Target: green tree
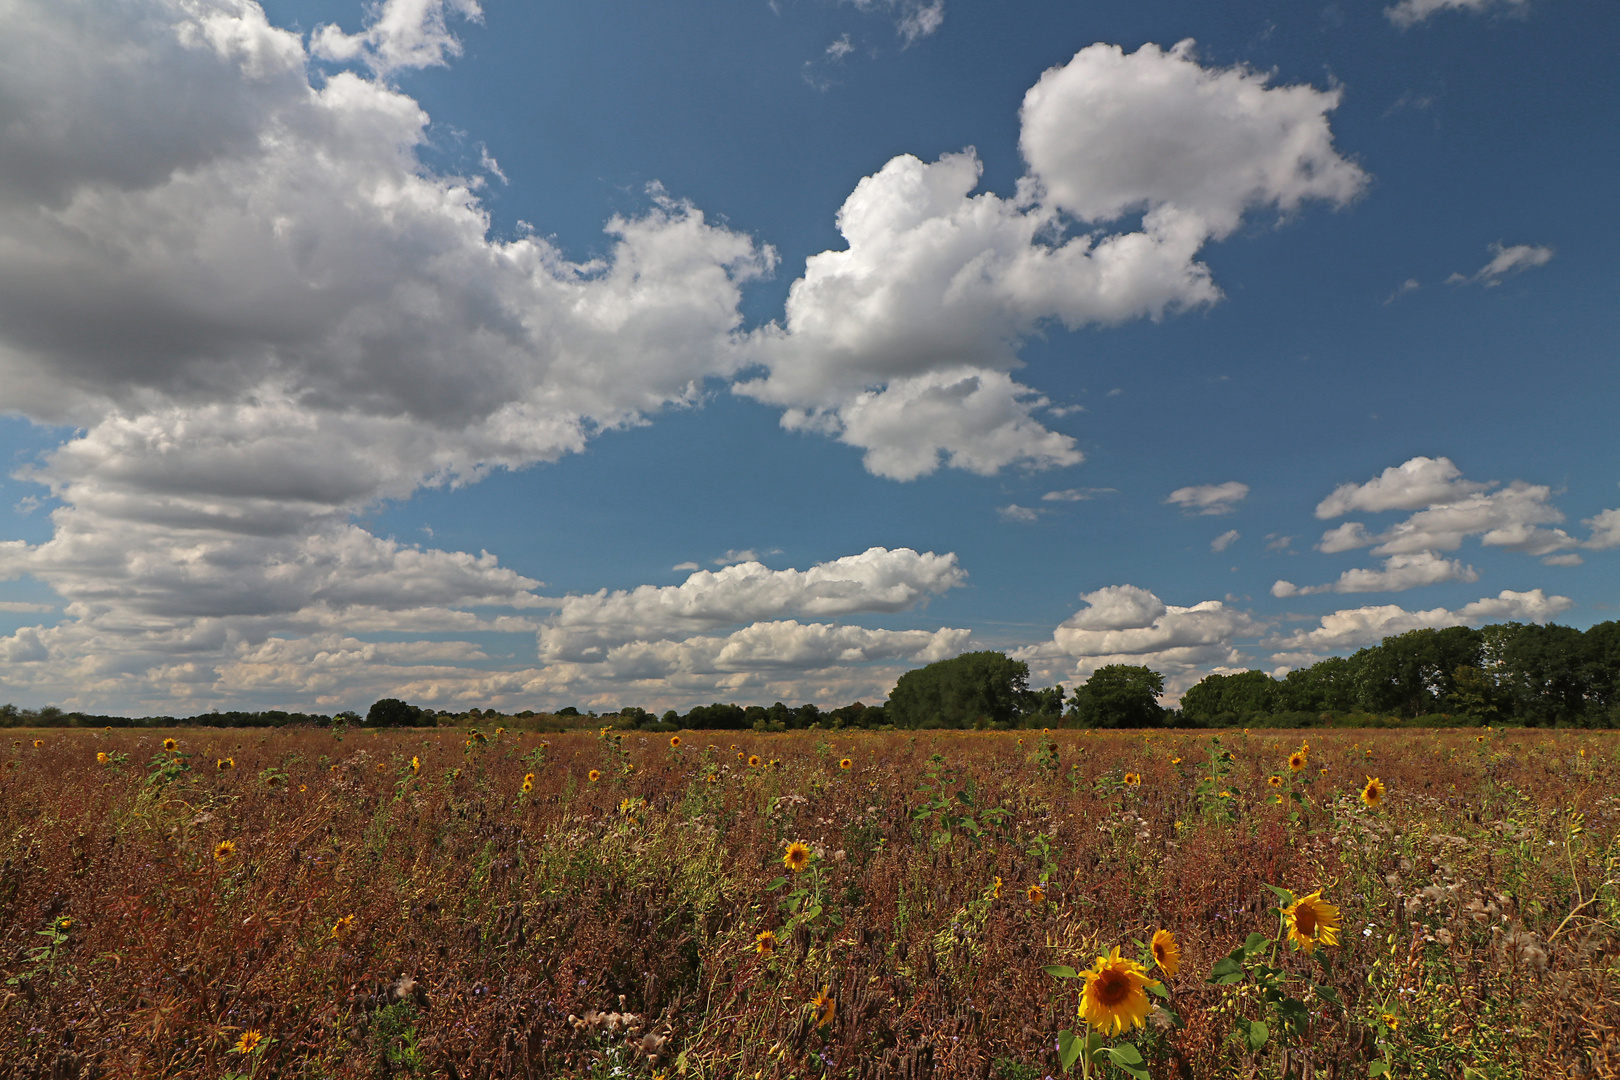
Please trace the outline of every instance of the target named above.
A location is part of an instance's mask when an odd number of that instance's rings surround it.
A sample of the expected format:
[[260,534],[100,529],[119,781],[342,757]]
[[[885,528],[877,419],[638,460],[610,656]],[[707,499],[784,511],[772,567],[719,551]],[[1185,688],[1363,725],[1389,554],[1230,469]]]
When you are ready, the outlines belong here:
[[901,728],[941,727],[962,728],[990,724],[1007,725],[1015,719],[1027,693],[1028,665],[995,651],[979,651],[934,663],[902,675],[891,693],[885,711],[888,721]]
[[412,706],[399,699],[386,698],[377,701],[370,707],[364,724],[369,727],[401,727],[432,726],[437,719],[430,713]]
[[1163,691],[1163,676],[1145,666],[1115,664],[1099,668],[1075,694],[1068,715],[1082,726],[1097,728],[1155,727],[1162,725],[1165,710],[1156,701]]

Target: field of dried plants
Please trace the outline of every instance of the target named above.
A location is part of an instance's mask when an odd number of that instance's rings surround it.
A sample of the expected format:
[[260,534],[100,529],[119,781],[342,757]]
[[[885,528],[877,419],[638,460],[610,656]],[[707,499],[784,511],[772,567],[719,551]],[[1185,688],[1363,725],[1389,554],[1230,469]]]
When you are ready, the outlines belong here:
[[1620,843],[1620,738],[1603,732],[1526,731],[719,733],[641,733],[189,731],[10,731],[0,753],[0,1077],[339,1077],[1040,1078],[1062,1074],[1126,1077],[1610,1077],[1620,1075]]

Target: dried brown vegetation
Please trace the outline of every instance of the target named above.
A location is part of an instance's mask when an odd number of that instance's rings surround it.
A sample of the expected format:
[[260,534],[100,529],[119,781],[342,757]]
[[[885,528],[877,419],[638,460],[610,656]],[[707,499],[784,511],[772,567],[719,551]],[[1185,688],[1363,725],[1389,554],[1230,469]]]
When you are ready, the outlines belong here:
[[[1308,769],[1288,770],[1299,733],[988,733],[684,733],[679,747],[663,736],[490,734],[190,731],[13,733],[0,752],[0,1077],[685,1077],[1036,1078],[1059,1073],[1054,1033],[1075,1024],[1075,986],[1042,973],[1171,929],[1182,952],[1168,1001],[1134,1037],[1153,1077],[1363,1077],[1380,1061],[1399,1077],[1603,1077],[1620,1075],[1620,999],[1613,964],[1620,941],[1617,739],[1604,733],[1311,732]],[[1269,1015],[1253,983],[1210,984],[1212,967],[1253,933],[1278,934],[1277,898],[1266,885],[1324,893],[1344,914],[1330,968],[1283,948],[1274,959],[1287,978],[1313,972],[1306,1027],[1253,1048],[1250,1024]],[[787,844],[802,839],[813,853],[800,872],[783,865]],[[1357,798],[1371,775],[1388,788],[1376,809]]]

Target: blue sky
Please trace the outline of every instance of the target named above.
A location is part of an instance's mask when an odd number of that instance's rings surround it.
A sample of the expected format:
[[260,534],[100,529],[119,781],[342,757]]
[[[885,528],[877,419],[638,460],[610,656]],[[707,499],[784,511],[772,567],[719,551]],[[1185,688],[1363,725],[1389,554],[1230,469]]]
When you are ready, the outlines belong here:
[[1076,684],[1105,662],[1154,665],[1174,695],[1210,671],[1288,669],[1416,626],[1614,619],[1620,541],[1613,187],[1620,91],[1609,72],[1620,12],[1529,0],[1406,0],[1397,6],[853,2],[537,5],[488,0],[82,5],[16,0],[0,55],[0,614],[0,700],[133,713],[239,707],[362,708],[381,695],[439,707],[876,701],[905,669],[970,648],[1004,648],[1029,661],[1036,683]]

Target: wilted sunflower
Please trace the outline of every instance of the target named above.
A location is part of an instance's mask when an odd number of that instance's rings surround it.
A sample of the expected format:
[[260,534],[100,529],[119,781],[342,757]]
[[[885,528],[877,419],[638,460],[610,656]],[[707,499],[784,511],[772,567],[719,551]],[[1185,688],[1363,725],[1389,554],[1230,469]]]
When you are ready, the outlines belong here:
[[815,1012],[817,1027],[824,1027],[830,1024],[834,1018],[836,1010],[835,1000],[829,994],[830,986],[824,986],[815,996],[810,1003]]
[[1043,888],[1039,885],[1030,885],[1027,890],[1027,899],[1032,904],[1040,904],[1045,901],[1046,895]]
[[1145,969],[1137,962],[1121,957],[1117,946],[1106,956],[1099,956],[1094,967],[1082,973],[1085,981],[1081,994],[1079,1014],[1091,1027],[1105,1034],[1116,1034],[1142,1025],[1150,1009],[1146,987],[1162,985],[1148,977]]
[[993,884],[991,888],[991,895],[993,899],[1000,899],[1001,895],[1003,882],[1001,876],[996,876],[993,880]]
[[1283,781],[1280,775],[1272,775],[1268,777],[1267,783],[1274,788],[1279,788],[1283,786]]
[[1361,801],[1369,807],[1377,807],[1381,802],[1386,792],[1386,786],[1379,778],[1368,776],[1366,784],[1360,794]]
[[761,764],[761,758],[757,755],[750,755],[747,759],[747,765],[752,768],[757,767]]
[[1288,760],[1288,766],[1291,771],[1298,772],[1306,768],[1308,763],[1308,756],[1305,750],[1300,750],[1291,754]]
[[352,932],[356,916],[351,914],[342,917],[335,922],[331,931],[331,939],[337,941],[344,941]]
[[1142,782],[1139,774],[1132,772],[1128,772],[1124,774],[1123,783],[1128,786],[1137,786]]
[[163,746],[164,751],[168,752],[172,752],[178,749],[178,742],[173,737],[164,739]]
[[1289,938],[1298,950],[1310,954],[1319,945],[1335,946],[1339,944],[1337,935],[1341,925],[1340,911],[1336,906],[1321,899],[1321,889],[1298,898],[1283,911]]
[[809,864],[811,852],[808,846],[801,841],[794,841],[788,845],[783,857],[783,865],[796,874],[801,871]]
[[763,956],[772,955],[777,948],[778,940],[774,931],[766,930],[756,935],[756,954]]
[[216,861],[222,863],[230,861],[235,856],[236,848],[234,841],[230,840],[222,840],[215,848],[213,853]]
[[588,778],[589,782],[594,783],[598,782],[600,780],[601,774],[599,770],[593,769],[588,772]]
[[243,1055],[253,1053],[263,1039],[262,1034],[256,1030],[249,1029],[244,1031],[233,1048],[233,1052]]
[[852,759],[846,757],[839,761],[839,768],[846,771],[852,768],[853,764]]
[[97,763],[103,765],[108,764],[110,760],[109,756],[104,752],[97,751]]
[[1150,943],[1151,950],[1156,964],[1168,977],[1174,978],[1179,968],[1180,948],[1173,934],[1169,931],[1161,928],[1154,933]]
[[532,792],[534,784],[534,773],[525,774],[522,784],[522,791],[526,794]]

